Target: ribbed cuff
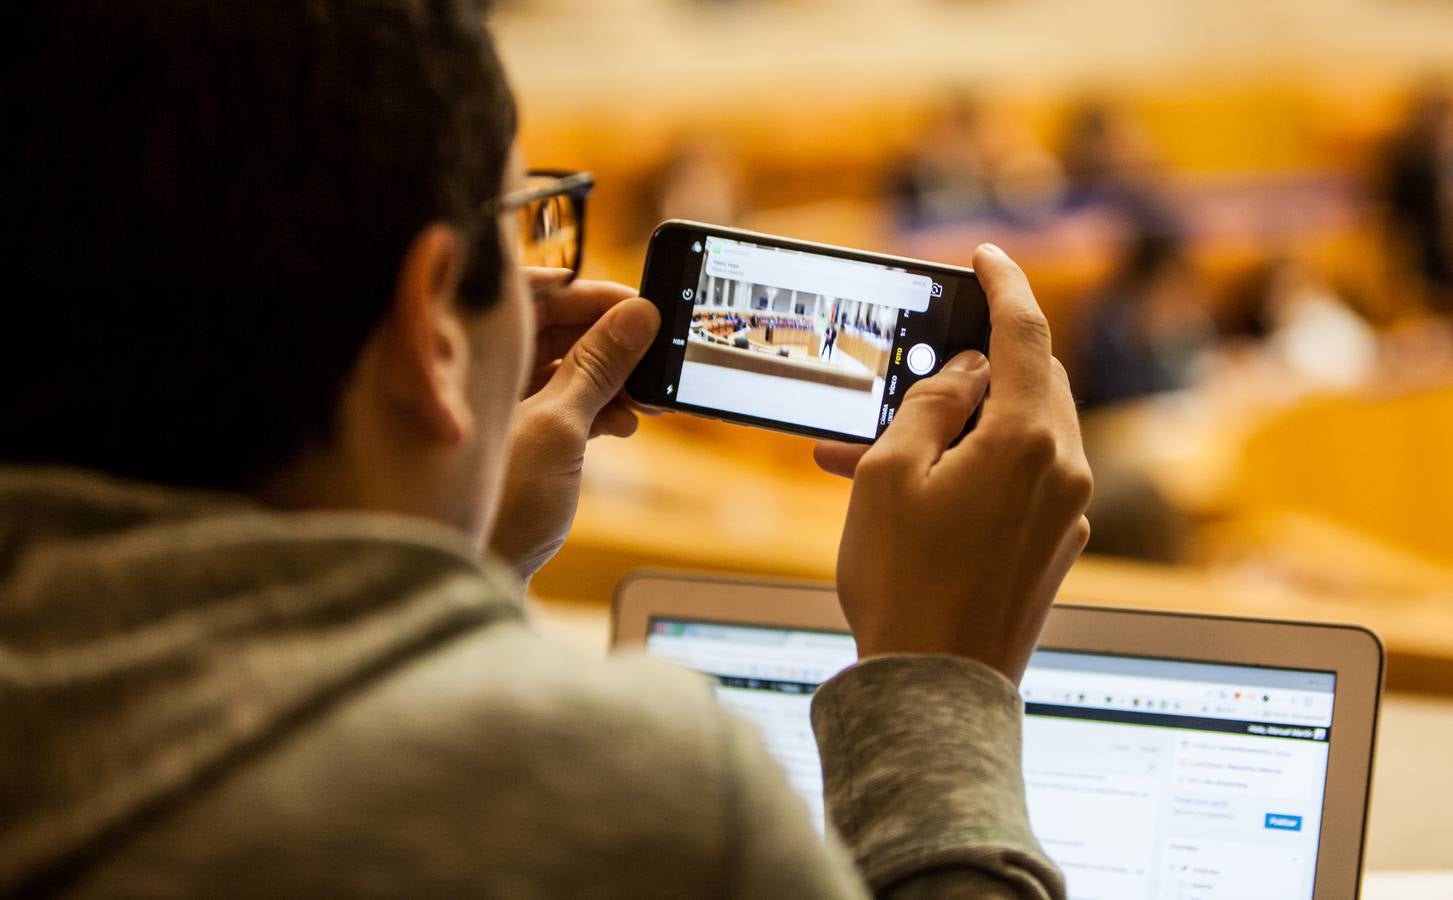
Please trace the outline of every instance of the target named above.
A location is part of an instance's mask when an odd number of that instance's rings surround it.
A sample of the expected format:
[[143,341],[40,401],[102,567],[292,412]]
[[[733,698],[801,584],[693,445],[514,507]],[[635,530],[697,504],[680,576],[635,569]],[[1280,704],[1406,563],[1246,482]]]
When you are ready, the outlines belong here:
[[914,873],[937,867],[968,866],[1017,878],[1028,868],[1059,879],[1029,830],[1022,772],[1022,701],[1012,682],[984,664],[958,657],[930,655],[869,657],[823,684],[813,698],[812,719],[821,755],[828,817],[855,856],[865,879],[876,891]]

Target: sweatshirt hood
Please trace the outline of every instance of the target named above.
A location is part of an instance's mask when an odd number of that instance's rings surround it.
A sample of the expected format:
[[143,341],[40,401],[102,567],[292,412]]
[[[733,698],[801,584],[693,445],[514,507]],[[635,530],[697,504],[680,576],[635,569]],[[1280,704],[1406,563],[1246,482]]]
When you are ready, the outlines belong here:
[[161,804],[254,749],[371,675],[384,673],[428,648],[490,622],[519,618],[520,583],[504,566],[481,558],[462,534],[428,521],[373,514],[274,511],[241,497],[131,483],[77,470],[0,467],[0,880],[1,895],[87,849],[120,824]]

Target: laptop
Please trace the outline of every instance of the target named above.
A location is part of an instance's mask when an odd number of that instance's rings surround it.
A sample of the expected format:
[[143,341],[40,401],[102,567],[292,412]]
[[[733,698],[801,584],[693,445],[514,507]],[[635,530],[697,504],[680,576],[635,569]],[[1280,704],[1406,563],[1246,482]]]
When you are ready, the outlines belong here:
[[[1122,898],[1326,900],[1357,897],[1384,658],[1380,639],[1360,627],[1062,605],[1055,605],[1020,688],[1025,702],[1024,769],[1031,825],[1043,848],[1065,873],[1070,898]],[[757,725],[771,752],[822,828],[821,771],[808,711],[815,687],[856,660],[855,648],[831,586],[698,575],[642,573],[630,576],[618,587],[613,608],[612,646],[637,648],[713,677],[719,702]]]

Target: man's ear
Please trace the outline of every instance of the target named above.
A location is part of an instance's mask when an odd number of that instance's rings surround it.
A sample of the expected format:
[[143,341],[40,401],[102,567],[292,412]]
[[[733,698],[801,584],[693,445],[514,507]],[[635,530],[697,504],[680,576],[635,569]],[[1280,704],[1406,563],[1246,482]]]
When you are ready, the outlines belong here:
[[468,379],[471,362],[467,336],[457,310],[457,290],[465,261],[465,245],[459,233],[448,225],[434,223],[419,233],[404,256],[392,309],[378,333],[381,385],[392,406],[409,414],[436,439],[454,445],[466,439],[477,426],[469,400]]

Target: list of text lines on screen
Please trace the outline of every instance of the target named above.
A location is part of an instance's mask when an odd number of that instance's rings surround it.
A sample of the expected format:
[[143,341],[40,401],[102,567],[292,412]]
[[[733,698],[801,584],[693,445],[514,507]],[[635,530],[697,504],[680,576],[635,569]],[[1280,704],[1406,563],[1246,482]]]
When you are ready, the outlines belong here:
[[[1040,843],[1066,874],[1071,898],[1311,898],[1333,719],[1335,676],[1329,673],[1048,650],[1036,651],[1021,686],[1025,707],[1023,762],[1031,824]],[[656,619],[647,634],[649,651],[715,677],[719,701],[754,724],[821,828],[824,819],[820,762],[809,716],[811,698],[818,685],[857,660],[852,637],[841,633]]]

